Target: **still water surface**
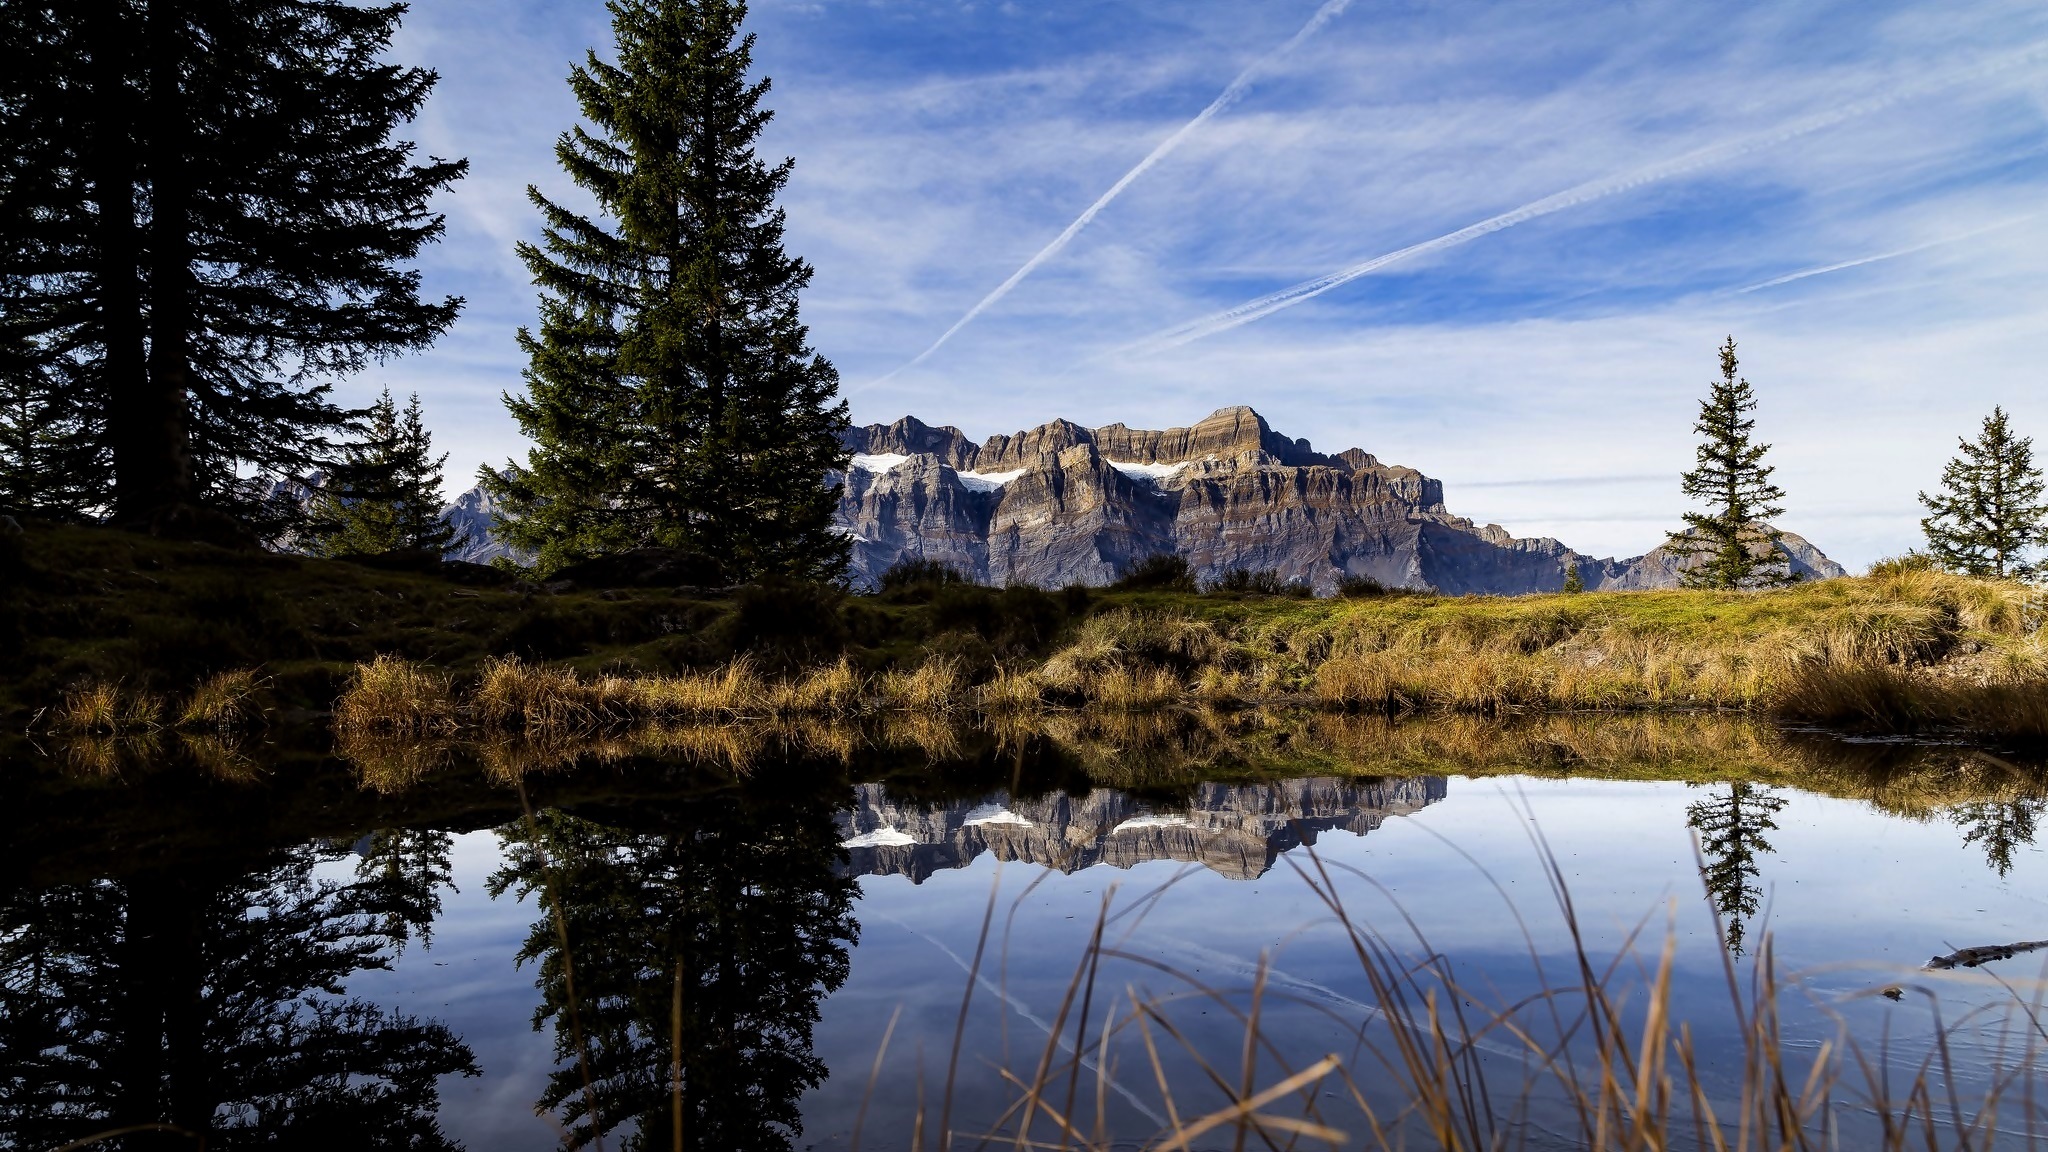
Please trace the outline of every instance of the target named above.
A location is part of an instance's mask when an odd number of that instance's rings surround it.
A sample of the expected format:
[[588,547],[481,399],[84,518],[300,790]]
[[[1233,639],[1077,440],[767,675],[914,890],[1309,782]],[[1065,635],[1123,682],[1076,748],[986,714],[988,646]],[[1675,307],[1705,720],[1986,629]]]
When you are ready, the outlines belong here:
[[[143,1120],[212,1126],[211,1148],[351,1135],[357,1146],[555,1149],[596,1120],[611,1146],[670,1147],[676,1052],[693,1147],[909,1147],[921,1109],[935,1131],[950,1067],[955,1132],[998,1130],[1015,1095],[1002,1070],[1029,1079],[1054,1033],[1074,1037],[1079,1001],[1060,1019],[1092,934],[1103,927],[1074,1108],[1132,1144],[1219,1100],[1196,1058],[1238,1071],[1244,1034],[1228,1005],[1245,1006],[1263,964],[1261,1083],[1335,1053],[1369,1093],[1385,1081],[1359,1031],[1372,1032],[1375,998],[1349,937],[1303,872],[1326,876],[1353,919],[1412,961],[1451,965],[1480,1003],[1507,1004],[1570,977],[1575,951],[1542,861],[1567,884],[1589,952],[1611,958],[1639,931],[1643,964],[1674,946],[1673,1006],[1694,1028],[1708,1081],[1731,1093],[1736,1062],[1723,956],[1745,981],[1768,935],[1780,972],[1796,973],[1784,1029],[1794,1052],[1809,1052],[1843,1027],[1898,1069],[1919,1059],[1938,1013],[1948,1024],[2025,984],[2047,952],[1971,970],[1921,971],[1930,956],[2048,937],[2048,863],[2032,840],[2041,803],[2031,773],[1963,751],[1842,749],[1866,776],[1827,774],[1825,785],[1629,778],[1630,771],[1348,774],[1106,785],[1065,762],[1051,774],[1002,756],[954,766],[896,762],[834,770],[814,757],[754,763],[743,773],[646,756],[508,782],[456,766],[407,791],[359,785],[342,765],[288,764],[241,780],[210,779],[192,804],[186,767],[82,773],[18,757],[9,774],[0,1147],[49,1148],[91,1132]],[[2011,1061],[1989,1017],[1954,1037],[1958,1080],[1981,1083]],[[1097,1040],[1137,999],[1155,998],[1181,1039],[1160,1035],[1157,1070],[1131,1027]],[[1996,763],[2014,782],[1932,796],[1926,781],[1945,766]],[[1537,1105],[1517,1129],[1533,1146],[1571,1146],[1567,1121]],[[1519,1050],[1505,1036],[1483,1042],[1482,1061],[1509,1068]],[[1358,1115],[1333,1094],[1327,1118],[1336,1128]],[[178,1147],[174,1137],[128,1137],[127,1147]],[[1870,993],[1888,984],[1909,986],[1897,1002]],[[1670,756],[1634,775],[1670,775]]]

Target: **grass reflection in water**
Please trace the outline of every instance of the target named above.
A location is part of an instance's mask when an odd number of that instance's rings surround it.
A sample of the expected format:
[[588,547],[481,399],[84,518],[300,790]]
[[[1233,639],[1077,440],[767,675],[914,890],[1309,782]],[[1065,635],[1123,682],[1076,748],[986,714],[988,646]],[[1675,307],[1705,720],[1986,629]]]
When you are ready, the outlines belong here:
[[[1691,973],[1654,923],[1626,948],[1584,938],[1564,871],[1545,871],[1571,951],[1541,960],[1543,992],[1503,994],[1486,971],[1432,947],[1416,924],[1356,910],[1378,898],[1373,876],[1313,851],[1268,858],[1312,892],[1354,956],[1348,1006],[1312,1005],[1354,1033],[1342,1050],[1305,1050],[1272,1020],[1303,1007],[1302,991],[1264,957],[1240,977],[1204,976],[1122,943],[1121,903],[1076,952],[1064,994],[1037,1007],[1050,1036],[1004,1069],[1011,1093],[1000,1108],[948,1097],[947,1024],[907,1023],[895,1043],[925,1038],[924,1086],[913,1116],[878,1105],[863,1118],[870,1146],[975,1147],[988,1132],[1033,1146],[1423,1146],[1658,1147],[1828,1147],[1845,1124],[1861,1147],[1983,1147],[2033,1126],[2031,988],[1880,1051],[1852,1031],[1819,1049],[1786,1032],[1788,1003],[1811,1015],[1808,982],[1781,972],[1760,916],[1759,881],[1782,797],[1808,792],[1857,800],[1910,820],[1948,822],[2000,872],[2028,845],[2048,784],[2031,766],[1966,747],[1855,743],[1699,715],[1547,717],[1511,725],[1469,716],[1410,723],[1324,712],[1049,714],[971,730],[907,712],[873,725],[637,725],[577,740],[349,738],[330,754],[314,740],[260,744],[229,732],[74,738],[8,773],[10,888],[4,1042],[10,1100],[66,1101],[62,1108],[10,1106],[0,1127],[17,1147],[55,1144],[148,1116],[215,1130],[211,1146],[236,1147],[319,1104],[332,1131],[406,1130],[392,1116],[434,1116],[418,1070],[462,1071],[473,1058],[445,1028],[345,998],[345,977],[386,963],[437,889],[436,846],[448,831],[498,828],[505,861],[491,887],[536,902],[524,950],[557,1063],[536,1101],[571,1145],[798,1147],[805,1096],[828,1075],[859,1081],[869,1066],[827,1066],[812,1048],[822,1003],[845,978],[857,912],[837,813],[858,781],[899,805],[972,808],[989,796],[1079,798],[1104,789],[1140,799],[1153,834],[1202,826],[1202,811],[1305,778],[1342,782],[1347,805],[1385,805],[1405,778],[1504,776],[1689,781],[1706,885],[1734,948],[1711,1019],[1672,987]],[[106,1021],[72,1002],[90,982],[49,972],[112,972],[102,955],[126,952],[160,975],[190,970],[161,958],[178,940],[94,899],[173,909],[164,878],[233,877],[208,898],[246,925],[204,954],[199,1023],[181,1034],[175,1012],[133,1012],[143,982],[115,975]],[[273,1064],[265,1095],[235,1081],[253,1026],[292,1049],[321,1035],[321,1014],[439,1052],[379,1057],[376,1039],[351,1040],[362,1066]],[[188,1066],[128,1064],[98,1080],[81,1061],[100,1044],[132,1051],[175,1044],[196,1055]],[[2009,1042],[1991,1068],[1957,1073],[1939,1039],[1966,1033],[1980,1050],[1989,1029]],[[1005,941],[996,928],[964,989],[970,999],[999,993]],[[354,878],[337,885],[316,867],[360,846]],[[1287,800],[1297,840],[1329,816]],[[267,1025],[232,1003],[305,1016],[304,1024]],[[342,956],[296,984],[288,959]],[[1194,1020],[1201,1009],[1233,1023],[1234,1040]],[[226,954],[272,958],[261,980]],[[1134,967],[1165,987],[1133,993]],[[180,1081],[179,1066],[222,1069]]]

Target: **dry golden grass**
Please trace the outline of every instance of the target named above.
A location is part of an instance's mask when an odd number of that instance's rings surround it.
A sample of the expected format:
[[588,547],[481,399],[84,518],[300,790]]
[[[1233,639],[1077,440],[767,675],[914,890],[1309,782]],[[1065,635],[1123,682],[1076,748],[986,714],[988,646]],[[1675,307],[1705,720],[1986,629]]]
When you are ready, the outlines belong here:
[[971,702],[972,696],[955,660],[940,656],[931,658],[909,670],[892,670],[884,673],[879,682],[880,697],[884,707],[922,715],[943,715],[961,709]]
[[[492,660],[458,699],[434,673],[387,657],[363,666],[336,712],[337,723],[393,731],[438,731],[453,723],[533,733],[589,732],[638,723],[858,717],[888,711],[991,716],[1070,708],[1133,711],[1167,708],[1241,709],[1301,703],[1364,713],[1503,714],[1701,709],[1755,711],[1786,720],[1897,732],[1949,727],[2026,740],[2048,740],[2048,655],[2029,588],[1921,571],[1826,581],[1766,592],[1638,592],[1502,598],[1410,596],[1361,600],[1188,600],[1186,605],[1148,611],[1113,609],[1090,616],[1037,667],[1004,666],[976,685],[956,660],[942,654],[870,676],[844,658],[784,681],[766,679],[744,658],[708,671],[638,676],[585,674],[508,659]],[[76,711],[92,724],[109,703],[82,697]]]
[[405,736],[427,736],[450,732],[459,726],[456,703],[448,678],[413,663],[392,656],[380,656],[368,663],[358,665],[350,684],[334,707],[334,726],[342,733]]
[[258,698],[265,684],[252,669],[237,669],[218,673],[199,684],[189,696],[174,725],[182,730],[236,731],[261,724],[264,714]]
[[[1146,984],[1167,980],[1167,991],[1101,988],[1104,962],[1136,958],[1111,941],[1108,899],[1049,1023],[1043,1049],[1001,1069],[1011,1097],[1002,1112],[954,1126],[951,1066],[942,1092],[917,1094],[916,1114],[896,1119],[896,1127],[994,1146],[1100,1152],[1115,1148],[1429,1148],[1471,1152],[1525,1146],[1533,1126],[1549,1143],[1599,1152],[1643,1152],[1680,1147],[1736,1152],[1829,1152],[1851,1146],[1882,1152],[1931,1152],[2034,1145],[2048,1130],[2032,1096],[2044,1054],[2037,1005],[2018,989],[2001,1009],[1939,1024],[1931,1039],[1866,1049],[1832,1008],[1838,1032],[1819,1046],[1787,1034],[1782,1005],[1805,994],[1799,977],[1781,974],[1767,936],[1747,979],[1724,954],[1723,997],[1679,997],[1678,936],[1668,928],[1660,947],[1625,944],[1619,958],[1596,954],[1581,928],[1562,867],[1546,854],[1543,867],[1571,948],[1564,962],[1542,975],[1542,993],[1510,1000],[1483,983],[1469,983],[1406,916],[1380,918],[1410,930],[1398,939],[1347,908],[1337,873],[1308,849],[1296,868],[1350,948],[1370,1026],[1351,1011],[1332,1015],[1339,1032],[1356,1031],[1339,1051],[1297,1049],[1263,1025],[1272,999],[1298,1007],[1264,951],[1248,981],[1225,984],[1149,960]],[[1969,1081],[1950,1062],[1951,1039],[2000,1029],[1999,1058]],[[1106,1126],[1110,1093],[1143,1102],[1160,1127],[1139,1142]],[[965,1021],[981,968],[975,968],[959,1013]],[[1126,1073],[1121,1086],[1110,1079],[1113,1061]]]
[[868,709],[871,695],[870,678],[856,669],[849,660],[842,657],[838,662],[811,670],[795,681],[778,683],[768,696],[768,709],[778,715],[845,717],[857,715]]
[[1006,668],[999,668],[992,678],[976,688],[975,701],[981,711],[990,715],[1006,715],[1019,712],[1034,712],[1043,707],[1043,691],[1038,680],[1031,675]]
[[116,736],[152,732],[160,727],[165,709],[162,699],[153,693],[129,689],[119,682],[91,681],[68,690],[49,724],[52,731],[69,735]]

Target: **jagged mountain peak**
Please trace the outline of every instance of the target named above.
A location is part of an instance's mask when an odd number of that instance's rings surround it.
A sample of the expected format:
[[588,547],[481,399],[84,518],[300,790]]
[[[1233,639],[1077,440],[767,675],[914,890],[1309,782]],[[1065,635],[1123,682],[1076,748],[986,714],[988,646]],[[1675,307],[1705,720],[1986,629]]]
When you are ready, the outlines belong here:
[[[1164,551],[1184,556],[1198,575],[1213,580],[1234,567],[1270,570],[1326,593],[1344,576],[1366,576],[1391,586],[1426,587],[1449,593],[1516,593],[1559,590],[1574,564],[1589,589],[1675,586],[1685,562],[1660,548],[1627,560],[1592,558],[1551,539],[1519,539],[1498,525],[1476,525],[1445,508],[1441,483],[1412,468],[1387,464],[1358,447],[1329,456],[1275,431],[1253,407],[1223,407],[1191,425],[1154,431],[1116,423],[1093,429],[1062,419],[972,445],[957,428],[927,425],[912,417],[849,431],[846,447],[858,456],[847,475],[837,522],[853,543],[855,580],[868,584],[903,559],[938,560],[991,583],[1106,583],[1133,560]],[[1842,575],[1843,570],[1801,538],[1787,534],[1784,552],[1796,573],[1812,578]]]

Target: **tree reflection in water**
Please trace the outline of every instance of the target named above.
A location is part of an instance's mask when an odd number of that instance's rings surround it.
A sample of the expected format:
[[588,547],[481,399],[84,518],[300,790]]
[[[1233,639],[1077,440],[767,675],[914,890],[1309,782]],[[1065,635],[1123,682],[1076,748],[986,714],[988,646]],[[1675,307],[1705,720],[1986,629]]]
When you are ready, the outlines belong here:
[[544,916],[531,927],[520,961],[537,960],[542,1002],[534,1017],[536,1030],[552,1023],[558,1066],[538,1104],[562,1117],[574,1148],[633,1123],[628,1149],[682,1147],[707,1149],[787,1149],[801,1130],[799,1098],[824,1080],[828,1069],[811,1051],[821,1000],[845,980],[858,927],[852,914],[855,883],[833,873],[842,853],[833,814],[847,799],[839,792],[801,796],[794,788],[769,797],[757,786],[591,818],[549,810],[505,830],[507,865],[490,881],[494,896],[509,890],[534,894]]
[[1722,918],[1727,946],[1736,957],[1742,954],[1747,920],[1759,911],[1761,895],[1759,857],[1774,851],[1764,834],[1777,829],[1774,817],[1787,803],[1772,787],[1749,783],[1730,783],[1725,795],[1712,795],[1687,806],[1687,825],[1697,833],[1702,860],[1701,871],[1707,897]]
[[353,881],[321,878],[315,868],[345,855],[337,846],[315,844],[269,854],[257,863],[186,864],[134,876],[7,894],[0,906],[0,1145],[25,1149],[48,1149],[112,1129],[155,1126],[93,1145],[111,1149],[199,1147],[229,1149],[258,1146],[429,1150],[455,1148],[437,1126],[439,1076],[478,1073],[471,1051],[447,1028],[347,996],[344,980],[357,971],[387,968],[406,935],[425,926],[438,906],[437,882],[445,877],[446,835],[413,833],[383,841],[407,845],[406,853],[381,856],[374,837]]
[[2040,814],[2048,801],[2030,798],[2015,800],[1991,800],[1958,804],[1951,810],[1950,817],[1962,831],[1965,844],[1978,844],[1985,853],[1987,864],[2002,878],[2012,869],[2014,851],[2033,844]]

